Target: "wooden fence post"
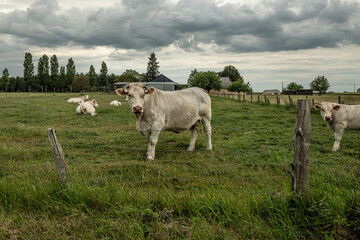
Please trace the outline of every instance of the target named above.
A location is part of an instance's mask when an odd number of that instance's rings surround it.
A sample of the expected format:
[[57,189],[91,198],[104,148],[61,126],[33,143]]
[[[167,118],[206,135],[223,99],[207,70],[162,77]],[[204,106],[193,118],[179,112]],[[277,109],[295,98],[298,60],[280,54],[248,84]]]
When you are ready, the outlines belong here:
[[63,151],[60,144],[58,143],[56,135],[54,129],[50,128],[47,131],[47,132],[51,145],[53,149],[53,154],[58,174],[60,184],[63,185],[64,183],[69,181],[69,176],[65,159]]
[[294,106],[293,101],[293,100],[289,94],[289,102],[291,106]]
[[251,102],[253,102],[253,95],[251,91]]
[[277,105],[280,105],[280,99],[278,94],[276,95]]
[[341,96],[338,96],[338,103],[341,104]]
[[260,95],[258,95],[258,103],[260,103]]
[[310,146],[311,124],[311,120],[310,101],[307,99],[299,99],[297,106],[297,115],[295,131],[294,142],[294,162],[291,164],[294,175],[292,175],[292,185],[294,192],[298,194],[302,194],[307,197],[309,192],[310,170]]
[[246,93],[243,93],[243,101],[246,101],[245,97],[246,95]]
[[268,96],[264,95],[264,99],[265,105],[267,102],[267,97]]

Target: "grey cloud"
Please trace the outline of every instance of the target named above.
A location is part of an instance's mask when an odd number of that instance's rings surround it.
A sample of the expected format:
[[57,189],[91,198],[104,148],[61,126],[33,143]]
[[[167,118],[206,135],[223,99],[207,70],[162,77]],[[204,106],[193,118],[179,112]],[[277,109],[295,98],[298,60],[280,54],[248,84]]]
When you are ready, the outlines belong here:
[[7,13],[0,13],[0,33],[11,34],[33,45],[52,46],[66,45],[70,43],[88,46],[100,45],[126,49],[140,49],[144,51],[151,49],[164,47],[173,44],[187,51],[201,51],[200,43],[214,43],[230,51],[242,52],[261,51],[295,50],[322,47],[335,47],[341,44],[359,44],[359,5],[356,1],[344,2],[339,0],[269,1],[263,1],[253,8],[245,5],[227,3],[218,7],[215,2],[203,0],[196,1],[190,0],[180,0],[176,3],[166,2],[159,0],[124,0],[120,3],[93,11],[83,8],[61,9],[57,1],[47,0],[37,0],[25,10],[17,10]]

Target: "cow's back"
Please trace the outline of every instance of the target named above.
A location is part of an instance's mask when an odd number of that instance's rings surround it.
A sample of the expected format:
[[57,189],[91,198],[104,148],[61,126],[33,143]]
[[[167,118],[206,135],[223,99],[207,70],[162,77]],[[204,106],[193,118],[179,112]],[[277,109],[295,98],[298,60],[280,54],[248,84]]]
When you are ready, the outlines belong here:
[[155,121],[160,121],[164,126],[162,130],[167,130],[171,131],[180,130],[187,130],[204,116],[211,120],[211,100],[208,94],[203,89],[194,87],[196,88],[188,88],[183,90],[168,92],[167,91],[155,90],[153,94],[145,96],[144,113],[144,117],[151,123]]
[[350,105],[340,104],[341,108],[337,111],[333,111],[334,124],[341,124],[343,123],[345,128],[350,129],[360,129],[360,105]]

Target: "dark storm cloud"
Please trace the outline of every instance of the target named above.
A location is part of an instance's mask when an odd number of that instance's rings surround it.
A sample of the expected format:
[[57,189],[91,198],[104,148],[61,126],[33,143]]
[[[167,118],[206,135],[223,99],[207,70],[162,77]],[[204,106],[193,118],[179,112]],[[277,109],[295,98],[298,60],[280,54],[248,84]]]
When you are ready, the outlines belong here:
[[286,0],[276,1],[263,1],[252,7],[244,5],[228,3],[220,6],[211,1],[203,0],[196,1],[190,0],[181,0],[176,3],[165,2],[161,0],[125,0],[110,7],[93,10],[82,8],[61,9],[57,1],[49,0],[37,0],[25,10],[16,10],[6,13],[0,13],[0,32],[11,35],[31,45],[43,46],[47,47],[74,44],[89,46],[110,46],[126,49],[139,49],[143,50],[163,47],[174,44],[188,51],[201,51],[200,44],[215,44],[229,51],[242,52],[308,49],[320,47],[335,47],[341,44],[359,44],[359,34],[360,10],[359,5],[356,1],[318,0],[290,1]]

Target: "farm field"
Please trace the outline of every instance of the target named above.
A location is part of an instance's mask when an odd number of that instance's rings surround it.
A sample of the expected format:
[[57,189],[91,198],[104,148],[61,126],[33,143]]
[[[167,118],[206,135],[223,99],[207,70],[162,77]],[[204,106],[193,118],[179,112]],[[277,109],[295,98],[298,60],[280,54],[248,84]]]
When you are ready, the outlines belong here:
[[[310,198],[306,201],[292,193],[289,173],[293,159],[293,140],[296,115],[296,109],[292,107],[245,102],[212,96],[213,152],[206,151],[206,138],[201,126],[195,152],[186,152],[190,139],[190,132],[175,133],[161,132],[158,143],[154,162],[145,162],[147,146],[146,139],[135,130],[135,119],[123,97],[113,94],[89,93],[91,99],[95,98],[99,104],[96,117],[76,115],[75,110],[77,105],[65,101],[80,94],[41,94],[9,93],[0,95],[0,239],[323,239],[360,239],[360,131],[346,131],[342,140],[339,152],[331,152],[334,139],[333,132],[329,130],[317,111],[312,111]],[[46,132],[49,127],[56,129],[57,137],[63,148],[68,165],[70,180],[63,188],[59,185],[51,148]],[[109,106],[111,100],[119,100],[124,104],[120,107]]]

